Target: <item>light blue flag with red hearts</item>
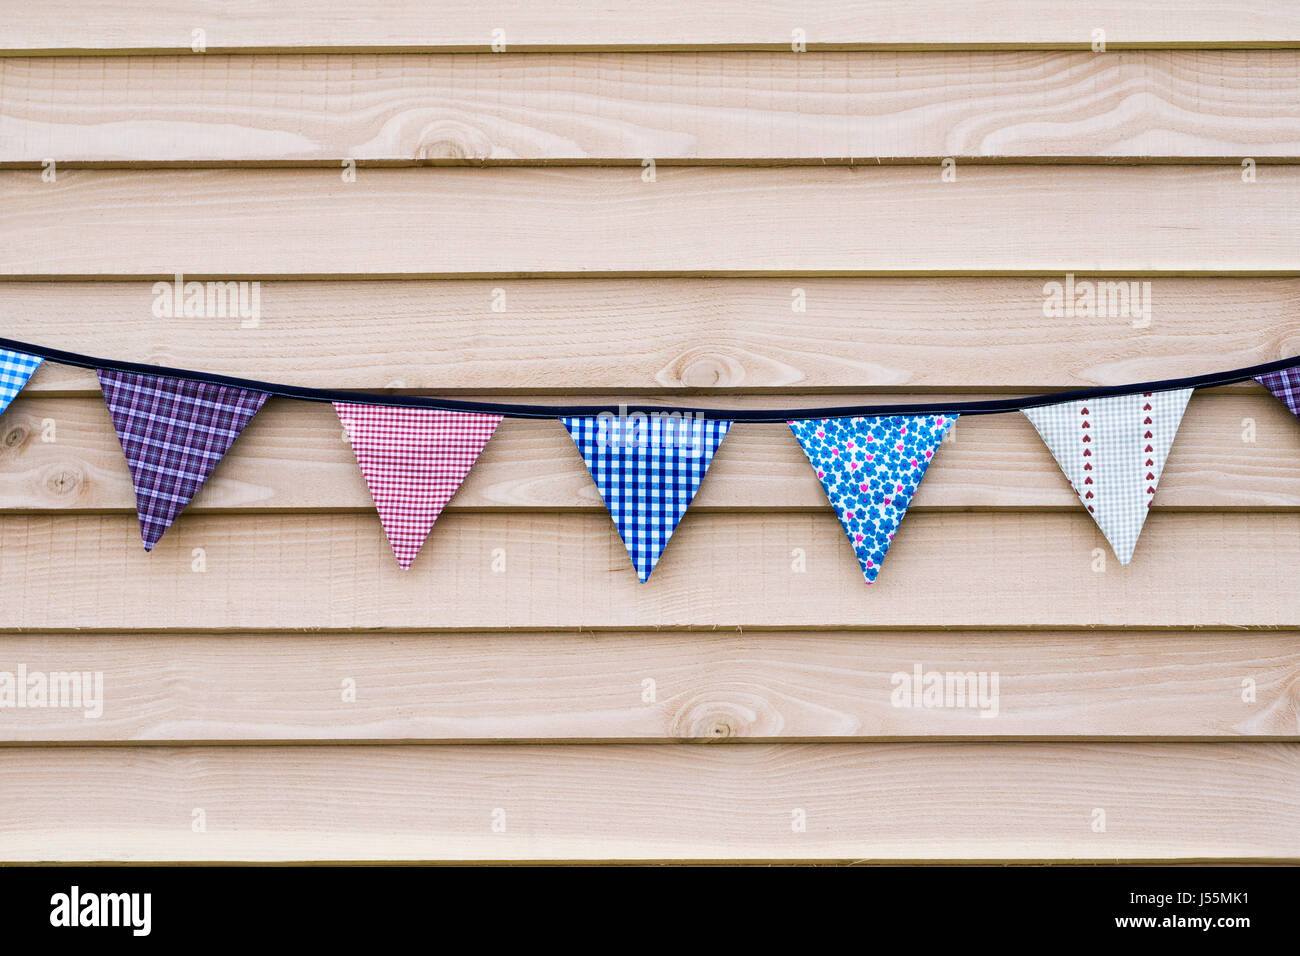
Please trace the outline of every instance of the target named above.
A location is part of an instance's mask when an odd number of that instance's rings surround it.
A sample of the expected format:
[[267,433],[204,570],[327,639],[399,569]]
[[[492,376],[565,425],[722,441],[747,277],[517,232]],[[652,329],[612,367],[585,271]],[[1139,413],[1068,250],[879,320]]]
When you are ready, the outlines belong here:
[[1022,409],[1060,466],[1069,483],[1106,538],[1121,565],[1129,565],[1193,389],[1181,389],[1100,397]]
[[909,415],[800,420],[787,422],[814,469],[852,545],[867,583],[874,583],[897,530],[938,447],[955,422],[956,415]]

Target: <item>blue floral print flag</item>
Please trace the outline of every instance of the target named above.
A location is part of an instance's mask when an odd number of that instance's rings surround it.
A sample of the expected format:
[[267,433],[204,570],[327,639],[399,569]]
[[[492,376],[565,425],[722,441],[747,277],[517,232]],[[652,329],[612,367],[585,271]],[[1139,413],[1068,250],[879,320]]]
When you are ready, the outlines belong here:
[[693,499],[714,456],[732,424],[678,413],[646,415],[630,414],[561,418],[579,449],[631,557],[640,581],[646,583],[682,516]]
[[957,418],[946,414],[798,420],[787,422],[814,469],[854,549],[867,583],[874,582],[897,530],[938,447]]
[[26,384],[43,361],[41,357],[7,349],[0,349],[0,413],[3,413]]

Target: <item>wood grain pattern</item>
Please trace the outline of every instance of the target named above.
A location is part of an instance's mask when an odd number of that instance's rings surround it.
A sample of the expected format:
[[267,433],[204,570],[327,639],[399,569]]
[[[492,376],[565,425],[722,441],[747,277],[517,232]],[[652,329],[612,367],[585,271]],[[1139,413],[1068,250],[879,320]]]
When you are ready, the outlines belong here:
[[949,53],[505,54],[0,59],[0,163],[267,163],[533,161],[563,162],[802,161],[1019,157],[1229,157],[1300,157],[1300,50],[1091,53],[1003,52]]
[[[1028,424],[1016,414],[963,421],[927,479],[876,584],[867,586],[806,462],[783,426],[736,426],[649,584],[641,586],[572,444],[555,422],[506,421],[409,573],[399,570],[331,409],[275,399],[151,555],[141,549],[128,474],[91,374],[46,365],[0,423],[0,671],[103,672],[103,715],[67,708],[0,708],[0,861],[736,860],[1300,861],[1300,425],[1253,383],[1199,394],[1189,412],[1131,567],[1120,567]],[[99,355],[308,385],[558,403],[638,401],[743,407],[1009,395],[1184,376],[1300,354],[1300,10],[1260,0],[980,0],[701,2],[391,0],[380,11],[334,0],[128,0],[108,6],[0,3],[0,334]],[[180,272],[192,279],[262,279],[259,318],[155,316],[153,282]],[[1070,271],[1085,279],[1151,281],[1151,315],[1045,316],[1043,286]],[[998,674],[997,708],[896,708],[894,673],[928,670]]]
[[[1250,736],[1300,740],[1300,646],[1293,632],[1190,631],[1113,633],[1016,631],[536,632],[517,630],[480,633],[174,633],[97,636],[69,633],[0,635],[0,671],[102,673],[102,711],[63,707],[8,709],[0,726],[2,742],[473,741],[530,740],[543,741],[981,738],[1212,738]],[[892,697],[918,665],[926,672],[997,675],[996,697],[959,707],[900,707]],[[346,681],[355,682],[355,699],[344,700]],[[1255,697],[1243,701],[1248,680]]]
[[[1200,393],[1190,406],[1153,505],[1154,509],[1300,510],[1300,426],[1281,404],[1258,387],[1252,395]],[[198,495],[188,513],[235,510],[250,511],[374,512],[371,498],[331,406],[273,399],[249,428]],[[0,507],[9,512],[76,511],[135,512],[134,494],[121,449],[101,398],[75,399],[19,398],[0,420]],[[1073,514],[1081,506],[1028,420],[1014,413],[963,419],[926,476],[911,509],[915,513],[938,509],[1055,509]],[[604,513],[596,488],[567,433],[555,421],[504,421],[448,508],[452,510],[576,509]],[[737,424],[720,449],[692,506],[692,514],[710,510],[821,511],[829,508],[820,485],[788,428],[779,424]]]
[[[155,317],[153,282],[0,282],[0,335],[100,356],[325,388],[484,391],[526,389],[571,396],[594,390],[659,390],[870,389],[883,391],[1016,389],[1025,393],[1149,381],[1254,365],[1300,354],[1300,279],[1135,278],[1150,283],[1150,321],[1109,311],[1105,317],[1044,317],[1045,283],[1065,281],[1057,275],[1020,278],[949,277],[937,278],[524,279],[260,282],[258,327],[245,329],[239,316]],[[24,392],[99,391],[89,373],[46,365]]]
[[151,554],[143,552],[134,515],[0,516],[0,591],[6,594],[6,624],[11,629],[190,629],[365,628],[422,629],[737,627],[781,628],[1016,627],[1295,627],[1297,620],[1292,584],[1300,570],[1300,514],[1158,513],[1150,516],[1132,564],[1120,568],[1087,513],[916,514],[907,518],[877,582],[867,586],[835,516],[828,509],[811,514],[687,514],[648,585],[640,585],[607,514],[453,513],[443,516],[411,571],[400,571],[374,515],[182,516]]
[[31,171],[0,172],[0,190],[9,241],[0,251],[0,276],[172,275],[179,271],[195,276],[422,275],[644,274],[657,272],[731,275],[770,271],[840,273],[981,271],[1056,274],[1071,271],[1295,273],[1300,237],[1300,166],[1269,167],[1247,185],[1236,167],[1033,167],[975,166],[945,184],[937,167],[662,168],[648,184],[638,168],[424,168],[363,170],[352,184],[328,170],[69,171],[47,184]]
[[759,5],[739,0],[664,0],[651,8],[634,0],[605,0],[597,6],[583,0],[550,0],[545,5],[514,0],[398,0],[383,4],[382,13],[339,0],[284,0],[270,7],[255,0],[125,0],[104,11],[66,0],[34,4],[2,0],[0,10],[6,25],[0,49],[23,51],[92,51],[105,54],[123,50],[191,51],[193,29],[203,28],[208,51],[309,48],[345,51],[361,48],[489,50],[503,39],[508,49],[687,48],[709,47],[790,49],[793,29],[803,29],[810,49],[825,47],[1008,46],[1090,47],[1095,29],[1103,27],[1108,47],[1189,45],[1296,45],[1300,40],[1300,15],[1285,5],[1258,0],[1147,0],[1139,5],[1123,0],[1095,0],[1085,6],[1065,0],[994,0],[957,4],[939,0],[879,0],[868,13],[850,0],[777,0]]
[[[0,752],[0,857],[12,860],[83,861],[103,860],[798,859],[860,860],[1043,859],[1295,860],[1300,857],[1300,747],[1293,744],[908,744],[745,746],[522,746],[135,749],[21,748]],[[492,832],[493,811],[504,815],[505,832]],[[791,827],[795,810],[805,813],[806,831]],[[1105,833],[1092,830],[1098,809],[1105,813]],[[196,809],[202,811],[206,832],[192,831]]]

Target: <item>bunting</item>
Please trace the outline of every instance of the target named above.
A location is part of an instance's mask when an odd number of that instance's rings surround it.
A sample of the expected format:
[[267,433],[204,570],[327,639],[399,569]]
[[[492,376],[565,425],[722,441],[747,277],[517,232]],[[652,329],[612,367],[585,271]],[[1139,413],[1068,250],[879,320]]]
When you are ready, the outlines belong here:
[[941,442],[955,422],[957,416],[917,415],[798,420],[787,422],[814,470],[853,547],[866,582],[874,583],[897,530]]
[[717,450],[731,426],[731,421],[710,420],[680,414],[576,417],[560,419],[575,442],[628,551],[641,583],[646,582],[700,485]]
[[3,413],[26,384],[43,361],[41,357],[18,351],[0,348],[0,414]]
[[1173,442],[1193,389],[1183,389],[1112,396],[1023,409],[1065,474],[1076,494],[1095,520],[1122,565],[1129,564]]
[[1255,377],[1257,381],[1266,388],[1296,416],[1300,418],[1300,368],[1289,368]]
[[404,570],[409,569],[441,513],[466,478],[503,416],[440,410],[335,402],[334,407],[346,430],[397,561]]
[[792,431],[848,538],[867,584],[874,582],[931,462],[959,416],[1021,412],[1029,419],[1123,566],[1130,563],[1191,396],[1198,389],[1256,380],[1300,419],[1300,355],[1243,368],[1157,382],[1083,389],[1064,394],[948,402],[782,409],[639,408],[516,404],[337,391],[107,360],[0,337],[0,413],[4,412],[44,361],[95,370],[132,478],[144,547],[151,551],[271,395],[332,404],[349,440],[399,567],[408,570],[504,418],[559,419],[575,443],[643,584],[648,581],[735,421],[786,424]]
[[133,479],[145,551],[151,550],[180,512],[184,510],[245,427],[265,403],[268,393],[189,379],[99,369],[97,377]]

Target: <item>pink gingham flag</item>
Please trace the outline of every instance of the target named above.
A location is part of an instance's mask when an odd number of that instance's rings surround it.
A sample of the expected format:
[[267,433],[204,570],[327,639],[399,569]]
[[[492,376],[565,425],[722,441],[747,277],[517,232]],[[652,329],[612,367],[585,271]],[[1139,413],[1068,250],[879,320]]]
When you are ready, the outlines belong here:
[[346,430],[396,558],[403,569],[409,569],[442,510],[457,491],[500,422],[502,416],[433,409],[385,406],[337,402],[333,404]]

